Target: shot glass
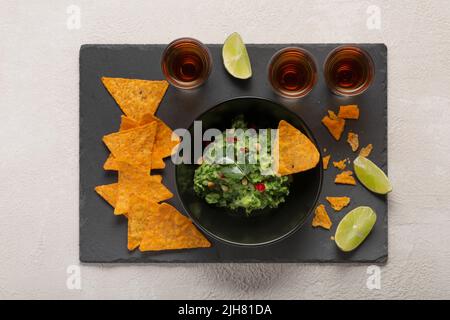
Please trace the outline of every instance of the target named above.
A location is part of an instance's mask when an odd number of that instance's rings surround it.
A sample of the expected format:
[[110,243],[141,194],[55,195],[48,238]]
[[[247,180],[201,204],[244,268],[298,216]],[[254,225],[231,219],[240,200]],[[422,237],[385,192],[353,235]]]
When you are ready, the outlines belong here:
[[303,49],[295,47],[287,47],[276,52],[271,59],[268,68],[268,75],[269,81],[274,91],[281,96],[289,98],[298,98],[306,96],[313,88],[317,81],[317,70],[315,61],[309,52]]
[[169,83],[178,88],[185,89],[192,89],[200,86],[207,80],[210,74],[212,66],[210,53],[208,49],[204,44],[197,40],[192,38],[180,38],[170,43],[165,49],[162,55],[161,62],[162,71]]
[[323,70],[326,83],[330,90],[337,95],[348,96],[353,96],[361,94],[368,89],[374,78],[374,66],[371,56],[364,50],[356,46],[339,46],[330,53],[326,59]]

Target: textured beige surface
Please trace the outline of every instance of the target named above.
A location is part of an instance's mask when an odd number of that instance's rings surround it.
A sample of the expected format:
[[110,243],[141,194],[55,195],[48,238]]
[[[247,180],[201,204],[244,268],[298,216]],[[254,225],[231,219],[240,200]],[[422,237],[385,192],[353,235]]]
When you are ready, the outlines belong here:
[[[450,298],[450,64],[448,54],[450,50],[450,6],[448,1],[287,1],[196,1],[192,0],[136,1],[12,1],[0,0],[0,105],[3,117],[0,133],[0,298],[249,298]],[[389,170],[394,187],[389,206],[389,263],[381,269],[381,290],[367,290],[367,266],[282,264],[161,265],[81,266],[82,290],[67,290],[67,267],[78,262],[78,51],[82,43],[164,43],[181,36],[190,35],[207,42],[222,42],[232,31],[239,31],[246,42],[385,42],[389,48]],[[81,8],[81,30],[68,30],[66,9],[72,3]],[[371,30],[366,27],[367,9],[370,4],[379,6],[381,13],[381,30]]]

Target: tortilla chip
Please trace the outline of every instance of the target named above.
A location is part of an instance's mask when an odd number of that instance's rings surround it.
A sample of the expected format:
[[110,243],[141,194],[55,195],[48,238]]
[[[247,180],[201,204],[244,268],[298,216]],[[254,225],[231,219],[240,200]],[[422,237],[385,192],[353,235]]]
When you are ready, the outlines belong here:
[[343,196],[345,197],[326,197],[326,199],[330,204],[332,208],[336,211],[340,211],[350,203],[350,199],[351,198]]
[[336,176],[335,181],[336,184],[341,184],[356,185],[356,182],[353,176],[352,177],[353,173],[352,171],[344,171]]
[[131,251],[135,249],[140,245],[143,235],[145,231],[152,227],[150,220],[152,215],[153,215],[158,211],[159,205],[158,203],[150,201],[146,201],[139,197],[132,197],[130,201],[130,206],[128,216],[128,243],[127,248]]
[[150,170],[151,168],[151,164],[153,145],[155,140],[157,125],[156,123],[150,123],[150,124],[131,129],[110,134],[103,137],[104,142],[112,153],[117,161],[121,161]]
[[96,186],[95,189],[96,192],[113,207],[115,207],[117,201],[118,187],[118,183],[112,183],[112,184]]
[[139,123],[129,117],[122,115],[121,118],[121,122],[120,126],[119,131],[123,131],[138,127],[139,125]]
[[169,250],[193,248],[205,248],[211,246],[210,242],[201,234],[188,218],[181,214],[177,209],[166,203],[162,203],[159,207],[159,210],[148,215],[149,217],[149,228],[144,232],[140,246],[140,251],[150,251]]
[[282,176],[304,171],[314,168],[320,160],[320,154],[313,142],[305,135],[286,121],[280,120],[278,127],[278,134],[275,147],[276,153],[276,172]]
[[341,140],[340,139],[345,127],[345,120],[338,117],[336,115],[333,111],[328,111],[329,115],[323,117],[322,122],[327,128],[332,136],[337,140]]
[[312,226],[315,227],[321,227],[328,230],[331,228],[332,224],[324,205],[320,204],[315,210],[315,215],[312,221]]
[[175,151],[175,147],[180,143],[180,139],[177,135],[173,133],[172,129],[165,124],[162,120],[152,115],[148,114],[143,118],[142,123],[150,123],[156,121],[157,123],[157,132],[153,149],[152,164],[152,169],[163,169],[165,166],[163,159],[167,157],[172,155]]
[[341,170],[343,170],[347,167],[346,166],[347,159],[342,159],[344,160],[336,161],[338,162],[333,161],[333,166]]
[[168,83],[164,80],[160,81],[155,81],[134,79],[114,78],[102,77],[102,82],[111,95],[125,114],[126,115],[136,121],[140,121],[145,114],[155,114],[158,107],[168,87]]
[[[165,164],[163,160],[165,158],[172,155],[176,149],[174,149],[180,142],[180,138],[160,119],[151,115],[145,115],[140,124],[143,125],[156,121],[157,125],[155,140],[152,151],[151,169],[161,169],[165,168]],[[122,116],[122,120],[120,128],[120,131],[127,130],[139,126],[139,123],[125,116]],[[116,161],[113,155],[111,155],[106,161],[104,165],[104,170],[113,170],[117,171],[118,169]]]
[[153,176],[149,175],[148,171],[143,169],[140,167],[136,167],[124,162],[118,162],[119,167],[118,196],[114,213],[117,215],[127,213],[130,206],[130,199],[135,196],[141,197],[144,201],[153,202],[160,202],[171,198],[174,195],[161,183],[162,177],[157,175]]
[[105,170],[118,171],[118,165],[117,161],[113,155],[111,153],[108,158],[106,160],[103,166],[104,171]]
[[369,144],[365,147],[361,148],[360,152],[359,153],[360,156],[365,157],[367,158],[370,154],[373,148],[373,145],[371,144]]
[[347,141],[351,147],[351,148],[354,153],[359,147],[359,141],[358,134],[351,132],[349,132],[348,135]]
[[329,162],[331,157],[331,155],[326,155],[328,156],[324,156],[322,159],[323,163],[323,169],[326,170],[328,169]]
[[[138,122],[137,122],[130,118],[126,116],[122,115],[121,118],[121,122],[120,126],[119,131],[123,131],[131,129],[139,126]],[[115,158],[111,153],[103,165],[104,170],[118,171],[118,166],[117,162]]]
[[[105,162],[103,168],[105,169],[103,170],[118,171],[118,166],[117,161],[111,153],[110,155]],[[163,159],[159,158],[157,154],[154,157],[153,155],[151,165],[151,169],[163,169],[165,166]]]
[[357,105],[344,105],[339,107],[338,117],[344,119],[359,119],[359,109]]

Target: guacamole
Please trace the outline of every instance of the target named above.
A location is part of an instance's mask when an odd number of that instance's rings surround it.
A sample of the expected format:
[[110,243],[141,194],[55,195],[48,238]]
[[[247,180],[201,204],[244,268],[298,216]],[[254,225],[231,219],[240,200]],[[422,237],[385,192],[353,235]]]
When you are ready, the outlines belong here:
[[[290,176],[277,176],[272,169],[273,159],[271,155],[270,148],[274,134],[270,129],[262,133],[255,130],[249,130],[243,116],[238,116],[232,123],[231,129],[227,130],[220,135],[216,136],[214,141],[207,146],[204,151],[201,165],[196,169],[194,177],[194,187],[195,193],[209,204],[234,210],[242,208],[248,216],[255,210],[267,208],[275,208],[284,201],[289,192]],[[260,151],[262,143],[264,147],[264,152]]]

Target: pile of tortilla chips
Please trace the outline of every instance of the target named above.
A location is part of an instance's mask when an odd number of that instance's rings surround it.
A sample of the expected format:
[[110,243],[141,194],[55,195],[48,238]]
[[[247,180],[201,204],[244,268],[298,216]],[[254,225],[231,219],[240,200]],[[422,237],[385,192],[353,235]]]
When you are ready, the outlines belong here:
[[165,123],[154,115],[168,87],[168,83],[164,81],[156,81],[103,77],[102,82],[111,95],[126,115],[122,115],[119,131],[103,136],[103,141],[111,153],[104,164],[104,169],[118,171],[118,182],[113,184],[97,186],[94,190],[101,196],[114,208],[114,215],[125,215],[128,219],[128,250],[135,250],[138,246],[141,251],[151,251],[206,247],[210,247],[210,243],[196,228],[190,220],[169,204],[160,202],[170,199],[173,195],[162,183],[162,176],[152,174],[152,170],[165,168],[163,159],[170,156],[175,152],[180,140]]

